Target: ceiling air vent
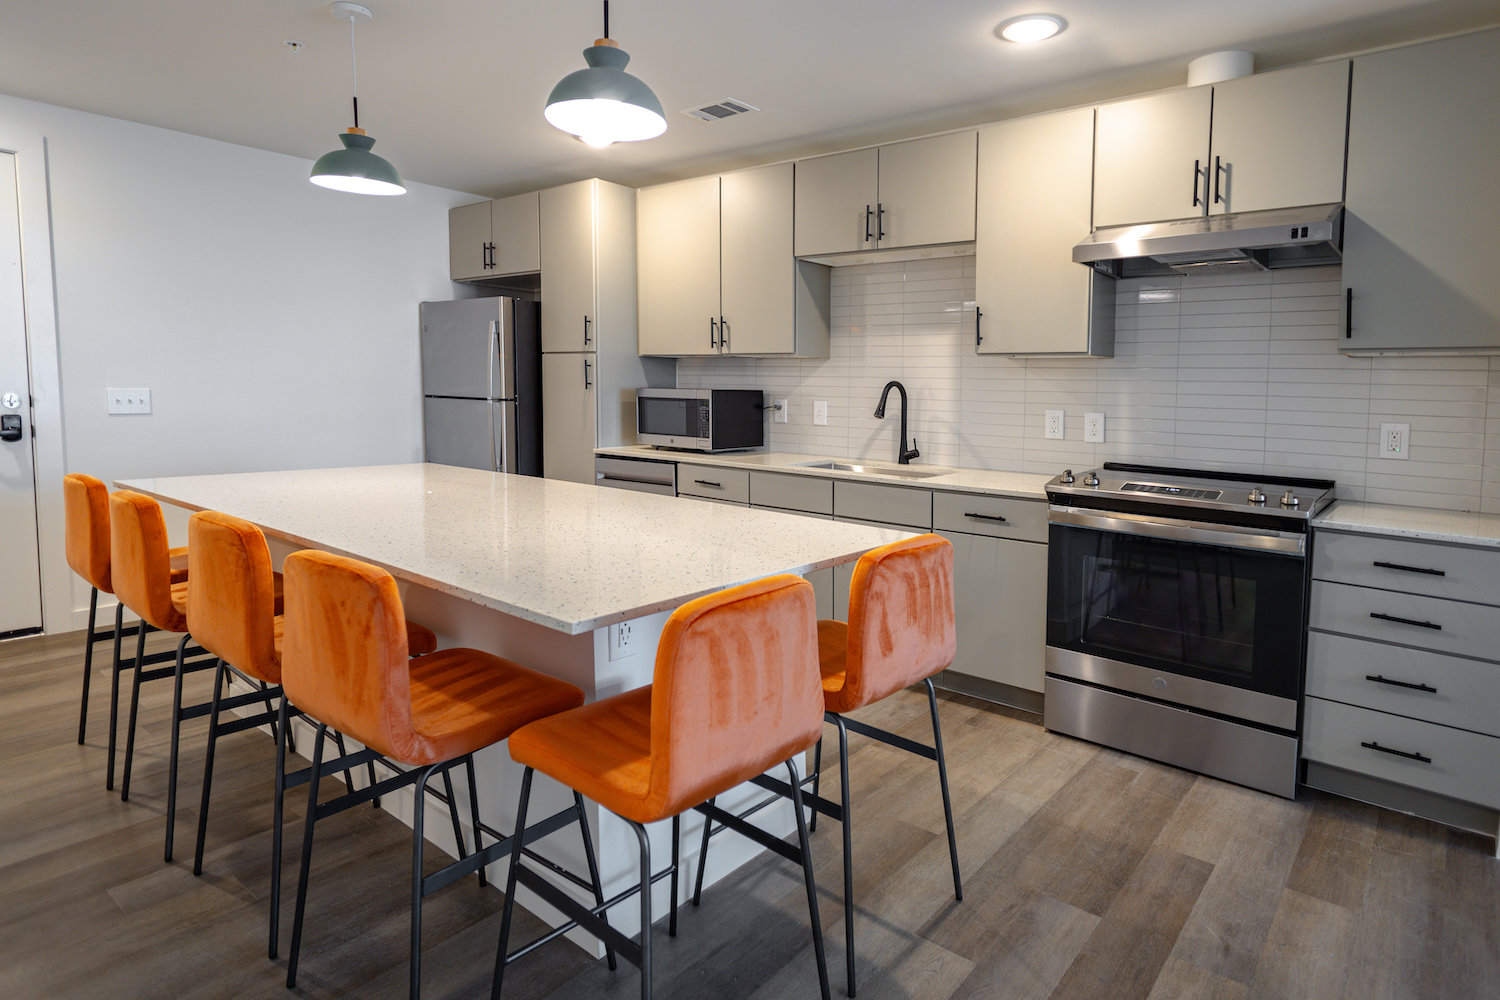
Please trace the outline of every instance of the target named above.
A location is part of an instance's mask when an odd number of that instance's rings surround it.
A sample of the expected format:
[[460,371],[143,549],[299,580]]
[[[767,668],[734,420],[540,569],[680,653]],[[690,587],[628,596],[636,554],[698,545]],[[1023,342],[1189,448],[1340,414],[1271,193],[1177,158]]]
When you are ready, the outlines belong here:
[[761,110],[745,102],[732,99],[725,99],[718,102],[702,106],[681,110],[681,114],[701,120],[710,122]]

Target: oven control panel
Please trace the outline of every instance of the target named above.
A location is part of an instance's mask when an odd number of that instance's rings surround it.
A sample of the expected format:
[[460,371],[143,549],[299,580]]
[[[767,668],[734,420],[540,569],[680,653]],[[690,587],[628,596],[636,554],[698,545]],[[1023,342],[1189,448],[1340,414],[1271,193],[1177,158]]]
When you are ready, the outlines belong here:
[[1205,500],[1217,500],[1223,495],[1223,491],[1191,488],[1152,484],[1126,483],[1120,487],[1120,491],[1131,491],[1148,493],[1165,494],[1186,499]]

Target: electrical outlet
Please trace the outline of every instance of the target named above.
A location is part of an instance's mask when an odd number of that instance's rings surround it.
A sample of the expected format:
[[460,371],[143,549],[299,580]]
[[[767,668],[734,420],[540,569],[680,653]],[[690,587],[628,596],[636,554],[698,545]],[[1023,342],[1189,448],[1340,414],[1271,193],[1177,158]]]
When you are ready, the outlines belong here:
[[1084,434],[1083,438],[1086,443],[1105,443],[1105,414],[1086,412],[1084,416]]
[[1407,460],[1409,456],[1410,425],[1406,423],[1381,423],[1380,428],[1380,446],[1379,457],[1385,459]]
[[609,661],[634,655],[636,650],[633,638],[633,628],[632,623],[627,621],[608,626]]
[[789,413],[789,399],[773,399],[773,403],[777,408],[774,412],[774,422],[779,423],[788,423]]
[[1064,439],[1065,415],[1063,410],[1045,410],[1044,438],[1051,439]]
[[828,405],[827,401],[814,401],[813,406],[813,423],[816,425],[827,425],[828,421]]
[[128,389],[124,388],[108,388],[107,392],[108,414],[151,414],[150,390],[145,388]]

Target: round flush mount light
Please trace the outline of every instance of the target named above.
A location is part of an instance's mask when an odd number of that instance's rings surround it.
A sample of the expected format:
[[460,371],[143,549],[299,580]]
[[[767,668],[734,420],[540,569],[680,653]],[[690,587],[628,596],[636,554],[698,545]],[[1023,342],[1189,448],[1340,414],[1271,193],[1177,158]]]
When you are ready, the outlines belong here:
[[1027,14],[1005,20],[996,27],[995,34],[1003,40],[1020,43],[1032,43],[1052,37],[1062,32],[1067,27],[1067,23],[1063,18],[1049,14]]

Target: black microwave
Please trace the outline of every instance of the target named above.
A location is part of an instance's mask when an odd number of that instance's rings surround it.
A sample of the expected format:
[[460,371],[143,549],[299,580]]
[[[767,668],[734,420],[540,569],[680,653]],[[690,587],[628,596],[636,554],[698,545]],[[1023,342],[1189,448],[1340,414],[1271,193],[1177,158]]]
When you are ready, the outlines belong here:
[[764,393],[759,390],[731,389],[667,389],[643,388],[637,390],[636,442],[658,447],[709,452],[729,451],[765,447]]

